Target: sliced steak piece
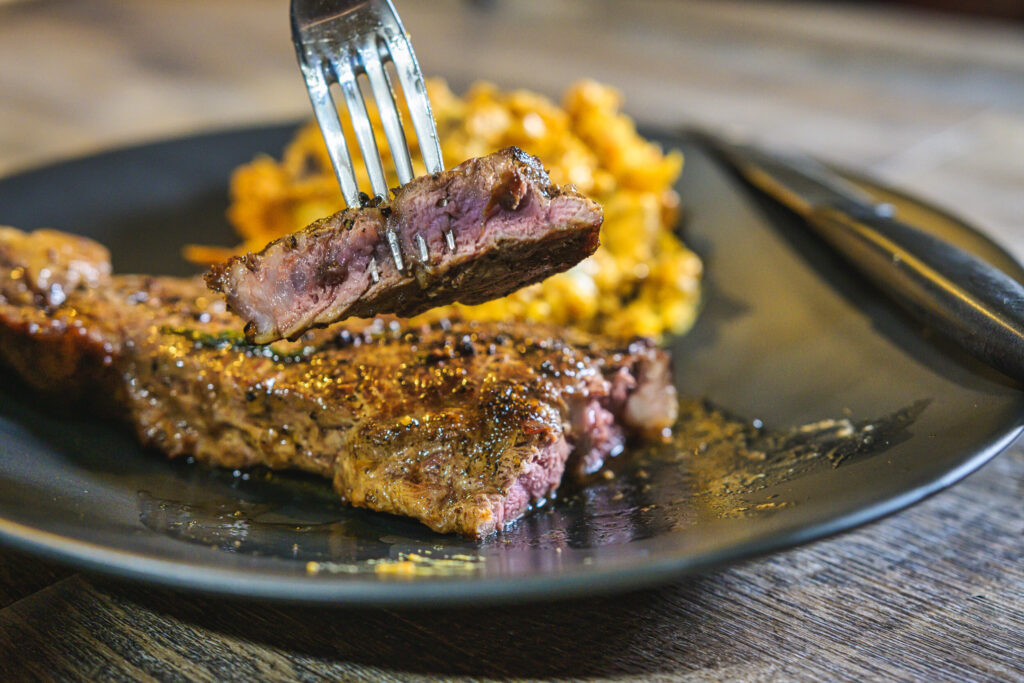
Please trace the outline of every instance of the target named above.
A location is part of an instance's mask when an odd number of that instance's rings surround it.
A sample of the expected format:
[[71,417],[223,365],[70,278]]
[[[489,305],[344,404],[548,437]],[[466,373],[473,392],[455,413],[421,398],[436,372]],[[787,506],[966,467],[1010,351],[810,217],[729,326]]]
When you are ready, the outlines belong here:
[[[174,456],[186,455],[230,469],[255,465],[304,470],[331,478],[338,493],[352,505],[414,517],[435,530],[480,537],[502,527],[557,488],[567,467],[573,476],[599,468],[605,457],[621,449],[624,435],[659,436],[674,423],[677,406],[666,354],[645,339],[626,344],[565,329],[522,324],[489,324],[455,321],[429,326],[407,326],[396,320],[351,321],[347,328],[307,333],[300,342],[252,346],[237,332],[239,321],[195,279],[110,275],[104,250],[89,241],[53,233],[30,237],[13,230],[0,233],[0,356],[34,387],[60,398],[103,396],[113,410],[134,424],[141,441]],[[52,248],[62,255],[48,277],[67,284],[60,304],[24,284],[24,271]]]
[[[296,336],[308,329],[351,317],[371,317],[382,314],[412,316],[431,308],[456,302],[476,304],[500,297],[573,266],[597,250],[603,215],[600,206],[573,189],[554,186],[538,160],[513,147],[485,157],[470,160],[448,171],[415,179],[396,191],[393,201],[378,206],[345,210],[268,245],[262,251],[213,266],[205,278],[209,287],[225,294],[230,308],[245,320],[246,339],[259,344]],[[387,237],[389,229],[397,236],[403,268],[397,269]]]

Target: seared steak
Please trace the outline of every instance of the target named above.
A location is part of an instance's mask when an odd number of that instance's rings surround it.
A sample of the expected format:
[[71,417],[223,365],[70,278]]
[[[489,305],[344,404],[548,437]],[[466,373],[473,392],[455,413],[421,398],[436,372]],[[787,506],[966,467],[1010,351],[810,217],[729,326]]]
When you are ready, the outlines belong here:
[[[392,202],[343,211],[269,244],[262,251],[215,265],[206,276],[208,286],[225,294],[230,308],[246,321],[245,334],[251,342],[266,343],[349,317],[370,317],[381,314],[412,316],[431,308],[456,302],[475,304],[498,298],[575,265],[595,251],[603,216],[601,207],[573,189],[554,186],[538,160],[513,147],[482,158],[473,159],[443,173],[419,177],[397,190]],[[388,230],[395,234],[403,268],[397,268],[387,237]]]
[[[304,470],[332,478],[337,492],[352,505],[413,517],[436,530],[480,537],[502,527],[557,488],[567,465],[575,475],[594,470],[621,448],[624,432],[657,437],[675,421],[676,405],[666,354],[644,339],[624,344],[572,331],[519,324],[478,324],[457,321],[411,328],[395,320],[359,321],[345,329],[309,333],[299,342],[264,347],[248,344],[237,331],[238,320],[195,279],[110,275],[105,249],[87,240],[52,232],[27,234],[8,229],[0,231],[0,356],[35,388],[61,398],[106,396],[109,408],[134,423],[140,440],[173,456],[188,455],[230,469],[255,465]],[[63,295],[53,299],[55,282]]]

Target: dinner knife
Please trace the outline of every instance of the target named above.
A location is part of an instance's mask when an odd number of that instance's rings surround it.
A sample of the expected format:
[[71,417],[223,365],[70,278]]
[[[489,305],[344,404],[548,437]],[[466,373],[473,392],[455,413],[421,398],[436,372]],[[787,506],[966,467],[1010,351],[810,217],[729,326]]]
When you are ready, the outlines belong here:
[[776,154],[745,144],[735,144],[702,132],[693,132],[693,137],[716,153],[753,186],[801,216],[813,230],[865,276],[923,324],[943,334],[977,358],[1024,385],[1024,287],[1001,270],[962,249],[896,217],[892,205],[878,201],[852,183],[809,157]]

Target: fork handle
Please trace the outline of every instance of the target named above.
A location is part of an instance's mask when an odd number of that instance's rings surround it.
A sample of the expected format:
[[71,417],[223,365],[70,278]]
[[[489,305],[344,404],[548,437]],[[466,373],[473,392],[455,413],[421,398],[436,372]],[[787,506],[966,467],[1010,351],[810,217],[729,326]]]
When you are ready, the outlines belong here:
[[869,208],[854,202],[848,204],[819,207],[806,216],[811,225],[858,269],[921,322],[945,335],[967,351],[1024,385],[1024,287],[1005,273],[959,247],[895,219],[877,214]]

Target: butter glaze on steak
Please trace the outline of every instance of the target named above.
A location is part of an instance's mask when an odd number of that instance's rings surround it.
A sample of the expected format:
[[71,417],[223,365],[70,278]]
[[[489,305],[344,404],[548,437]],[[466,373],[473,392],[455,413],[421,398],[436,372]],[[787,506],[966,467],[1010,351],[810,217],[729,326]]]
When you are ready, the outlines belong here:
[[[295,468],[330,478],[341,497],[356,506],[413,517],[435,530],[480,537],[504,526],[557,488],[567,468],[571,476],[593,471],[621,448],[625,433],[657,437],[675,421],[676,401],[665,353],[646,340],[622,343],[569,330],[522,324],[476,324],[457,321],[411,328],[395,320],[354,321],[344,329],[308,333],[300,342],[253,347],[237,332],[239,320],[196,279],[111,275],[105,249],[88,240],[50,231],[27,234],[5,228],[0,231],[0,356],[37,390],[59,401],[80,398],[131,421],[141,441],[174,456],[188,455],[229,469],[263,464],[274,469]],[[55,283],[63,297],[52,298]]]
[[[397,190],[392,201],[375,207],[348,209],[271,243],[261,251],[213,266],[205,278],[209,287],[225,294],[230,308],[246,321],[245,331],[248,340],[263,344],[282,338],[292,338],[310,328],[348,318],[392,314],[409,317],[438,306],[459,302],[473,305],[498,298],[573,266],[597,250],[603,214],[599,205],[570,188],[554,186],[538,160],[514,147],[484,157],[473,159],[443,173],[419,177]],[[406,269],[398,271],[386,238],[387,229],[396,231]],[[450,250],[445,233],[452,233],[456,250]],[[419,238],[427,248],[427,259],[423,259]]]

